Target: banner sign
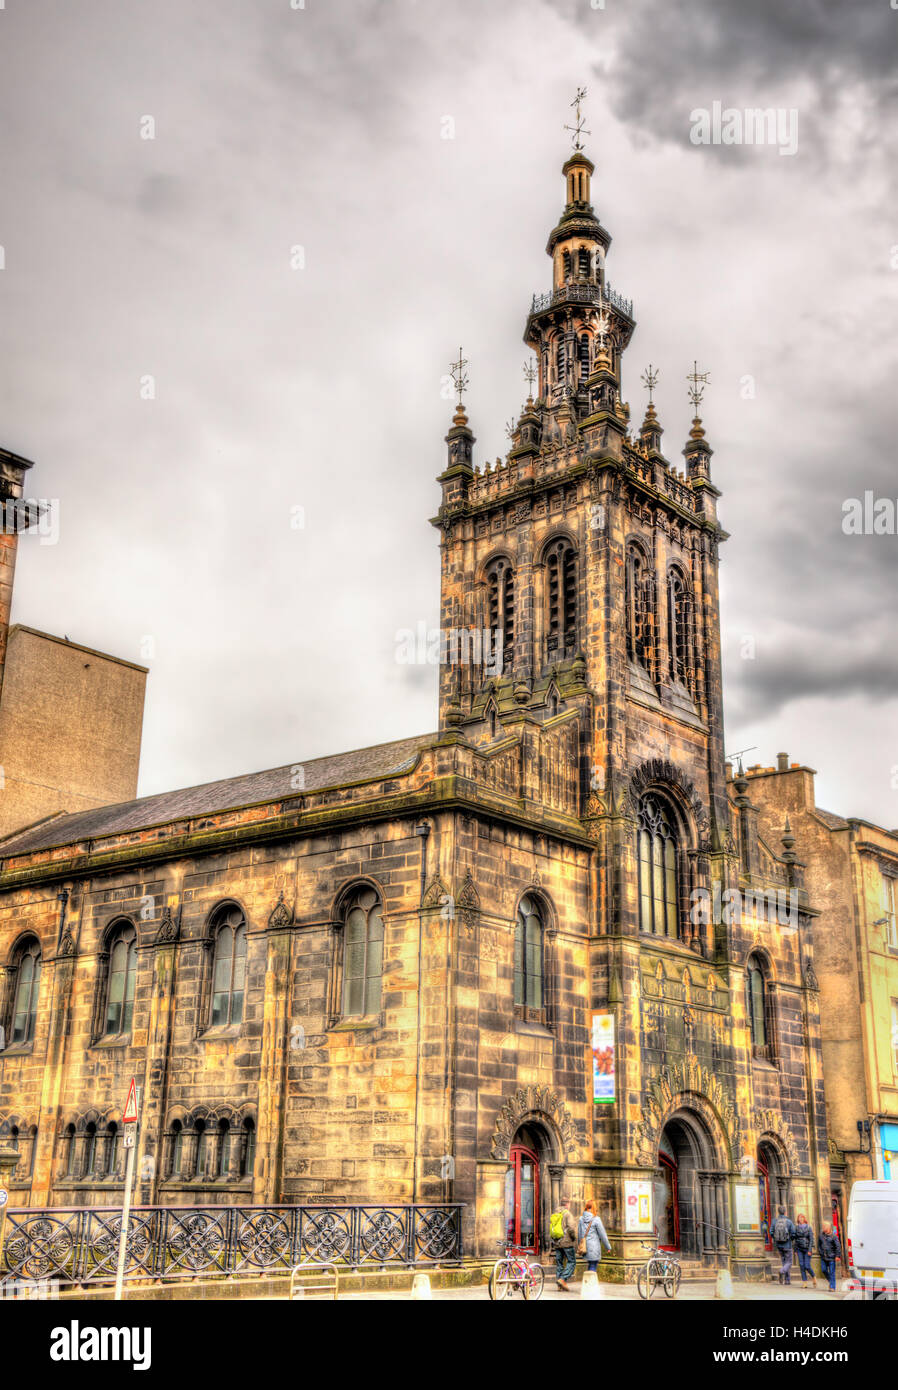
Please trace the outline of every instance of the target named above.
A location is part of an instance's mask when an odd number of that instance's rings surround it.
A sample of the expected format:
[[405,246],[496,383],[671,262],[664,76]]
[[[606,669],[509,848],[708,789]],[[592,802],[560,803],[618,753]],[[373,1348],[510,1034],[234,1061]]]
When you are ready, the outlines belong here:
[[615,1102],[615,1022],[614,1015],[610,1013],[592,1013],[591,1040],[593,1084],[593,1100],[595,1104],[606,1104]]
[[757,1183],[750,1184],[736,1183],[735,1188],[735,1203],[736,1229],[737,1233],[748,1233],[761,1232],[759,1187]]

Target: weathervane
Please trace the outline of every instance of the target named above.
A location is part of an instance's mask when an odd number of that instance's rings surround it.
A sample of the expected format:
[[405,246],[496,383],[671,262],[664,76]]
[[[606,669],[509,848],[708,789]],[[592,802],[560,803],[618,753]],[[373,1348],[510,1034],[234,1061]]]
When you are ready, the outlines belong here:
[[565,124],[564,129],[572,132],[572,148],[578,152],[582,150],[581,134],[591,134],[590,130],[585,130],[581,108],[581,104],[586,98],[586,88],[578,88],[571,106],[576,108],[576,125],[572,126]]
[[533,389],[533,385],[537,377],[537,371],[532,358],[523,365],[523,374],[528,383],[529,391],[529,395],[532,399]]
[[509,439],[513,439],[516,428],[516,423],[513,418],[507,421],[505,428],[506,435]]
[[458,360],[450,364],[450,371],[458,398],[458,406],[461,407],[463,395],[468,385],[468,377],[464,370],[468,364],[468,360],[463,358],[462,349],[460,345]]
[[687,381],[692,383],[688,391],[688,395],[697,414],[704,392],[704,388],[710,381],[710,372],[699,373],[697,369],[697,361],[693,363],[693,373],[687,375]]
[[648,391],[649,397],[649,406],[653,406],[653,392],[657,384],[660,373],[658,369],[654,369],[651,362],[647,369],[641,375],[641,379]]

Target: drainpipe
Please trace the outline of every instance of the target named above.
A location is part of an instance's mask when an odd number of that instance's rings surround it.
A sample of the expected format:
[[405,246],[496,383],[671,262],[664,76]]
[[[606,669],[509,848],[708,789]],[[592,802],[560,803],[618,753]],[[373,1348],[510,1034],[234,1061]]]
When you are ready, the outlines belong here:
[[427,843],[431,828],[429,822],[423,821],[415,826],[415,835],[421,838],[420,888],[419,897],[419,935],[417,969],[417,1016],[416,1039],[416,1078],[414,1122],[413,1169],[413,1205],[417,1204],[418,1192],[419,1144],[419,1129],[418,1125],[422,1058],[421,1032],[422,1020],[423,937],[424,933],[423,905],[426,886],[427,860]]

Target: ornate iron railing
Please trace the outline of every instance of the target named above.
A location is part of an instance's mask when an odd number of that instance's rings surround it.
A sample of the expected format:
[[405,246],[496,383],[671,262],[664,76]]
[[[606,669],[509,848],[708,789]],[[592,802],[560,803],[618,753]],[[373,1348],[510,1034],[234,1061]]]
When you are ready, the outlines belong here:
[[606,282],[602,296],[598,286],[592,284],[573,282],[565,285],[554,291],[533,295],[530,313],[538,313],[559,303],[567,301],[584,302],[598,305],[601,297],[628,317],[632,318],[633,305],[632,300],[627,298],[612,288],[611,284]]
[[[353,1205],[162,1207],[134,1207],[130,1213],[126,1252],[126,1280],[147,1280],[287,1272],[302,1261],[325,1261],[357,1268],[390,1265],[416,1266],[459,1263],[462,1256],[460,1204],[384,1206]],[[122,1212],[117,1208],[28,1208],[7,1211],[4,1246],[0,1256],[0,1278],[38,1280],[53,1279],[79,1285],[115,1281]]]

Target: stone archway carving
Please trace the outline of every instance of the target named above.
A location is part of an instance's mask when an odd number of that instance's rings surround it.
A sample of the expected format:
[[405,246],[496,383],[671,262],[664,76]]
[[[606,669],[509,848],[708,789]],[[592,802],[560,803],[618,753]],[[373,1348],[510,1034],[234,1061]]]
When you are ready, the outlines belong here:
[[578,1159],[581,1140],[571,1114],[553,1089],[547,1086],[529,1085],[517,1089],[499,1110],[491,1140],[491,1158],[507,1159],[512,1141],[519,1128],[529,1120],[542,1123],[555,1139],[559,1149],[557,1157],[565,1161]]
[[723,1142],[729,1147],[728,1164],[740,1150],[740,1123],[735,1104],[724,1088],[719,1078],[691,1057],[672,1066],[662,1068],[660,1074],[649,1083],[643,1095],[643,1118],[637,1127],[637,1165],[656,1168],[660,1136],[667,1119],[678,1108],[692,1108],[716,1129],[722,1131]]
[[779,1113],[771,1109],[758,1109],[751,1115],[759,1144],[765,1135],[772,1136],[785,1153],[788,1159],[790,1175],[797,1173],[800,1165],[798,1148],[793,1134]]
[[643,795],[654,786],[662,785],[673,788],[691,811],[697,829],[699,847],[706,850],[710,845],[710,822],[708,812],[692,782],[678,766],[668,759],[654,758],[641,763],[631,774],[629,789],[629,815],[635,816],[636,810]]

